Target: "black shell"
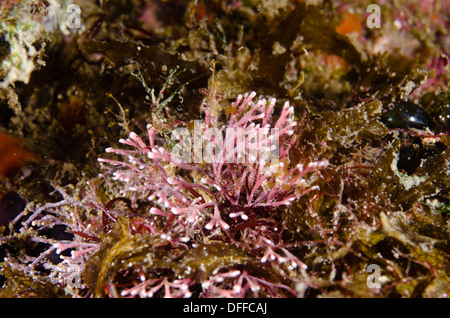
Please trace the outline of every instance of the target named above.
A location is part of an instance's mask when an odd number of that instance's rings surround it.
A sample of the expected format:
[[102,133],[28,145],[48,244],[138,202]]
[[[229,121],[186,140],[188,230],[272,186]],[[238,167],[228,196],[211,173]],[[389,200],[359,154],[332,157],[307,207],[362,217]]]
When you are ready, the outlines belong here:
[[409,175],[412,175],[420,165],[423,159],[431,158],[443,152],[447,148],[444,143],[438,142],[431,144],[423,144],[420,138],[416,138],[411,144],[401,147],[399,154],[399,159],[397,163],[397,168],[401,171],[405,172]]
[[429,118],[426,112],[419,105],[409,102],[405,102],[403,101],[396,104],[394,108],[383,114],[381,119],[384,124],[389,128],[399,128],[404,129],[413,128],[424,129],[429,126],[430,122]]
[[409,175],[413,174],[420,164],[421,160],[420,153],[422,149],[421,145],[415,144],[411,144],[401,148],[399,154],[399,159],[397,165],[398,170],[406,172]]
[[25,207],[27,202],[20,196],[16,192],[10,191],[3,196],[0,200],[0,226],[4,226],[7,227],[10,222],[21,212],[23,211]]
[[450,105],[445,105],[443,106],[442,106],[436,116],[439,123],[444,130],[450,130]]

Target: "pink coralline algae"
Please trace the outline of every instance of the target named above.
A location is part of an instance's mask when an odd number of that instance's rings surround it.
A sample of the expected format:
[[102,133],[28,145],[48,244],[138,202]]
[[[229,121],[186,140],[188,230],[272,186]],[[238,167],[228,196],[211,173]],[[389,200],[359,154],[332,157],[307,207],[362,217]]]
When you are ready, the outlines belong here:
[[[297,124],[293,116],[294,110],[286,101],[276,121],[272,116],[276,103],[275,99],[253,101],[257,93],[253,92],[239,97],[231,106],[232,111],[226,126],[215,127],[208,111],[200,128],[193,132],[194,142],[188,138],[191,132],[184,129],[184,138],[178,138],[181,144],[199,146],[204,152],[194,148],[194,157],[200,153],[204,157],[191,160],[191,156],[180,157],[165,148],[166,140],[158,135],[158,128],[148,125],[146,134],[148,142],[132,131],[128,139],[119,141],[132,149],[107,148],[107,152],[119,155],[121,159],[98,159],[107,167],[107,174],[124,185],[120,194],[131,199],[132,206],[139,208],[144,201],[148,203],[147,217],[163,219],[162,224],[152,221],[148,223],[151,235],[158,236],[176,245],[181,244],[193,248],[217,243],[235,245],[262,263],[277,263],[276,268],[293,284],[289,286],[276,282],[269,282],[266,277],[252,275],[244,269],[232,268],[219,264],[209,276],[202,279],[202,296],[209,297],[221,296],[240,297],[246,296],[249,289],[254,295],[262,292],[279,297],[284,290],[296,295],[294,282],[301,279],[307,266],[285,248],[280,237],[281,225],[273,217],[277,208],[288,205],[295,200],[318,187],[313,185],[313,174],[329,164],[325,161],[300,163],[291,168],[289,152],[295,141]],[[130,290],[124,290],[123,295],[139,294],[150,295],[149,291],[162,284],[169,290],[167,281],[158,280],[153,283],[141,282]],[[176,281],[187,285],[184,277],[177,277]],[[300,271],[290,277],[286,271]],[[213,138],[208,130],[215,131]],[[185,271],[194,271],[188,266]]]
[[[21,226],[22,235],[29,233],[31,241],[42,245],[42,253],[36,257],[29,257],[18,263],[10,260],[10,270],[37,274],[43,269],[51,271],[48,281],[59,286],[76,297],[96,296],[123,297],[273,297],[300,296],[303,288],[312,284],[306,272],[307,267],[284,240],[283,208],[307,193],[318,189],[314,182],[327,165],[327,160],[292,164],[289,154],[298,134],[299,126],[294,119],[294,110],[287,102],[279,109],[275,99],[254,101],[255,92],[237,98],[231,105],[232,110],[226,125],[216,126],[207,109],[204,123],[196,123],[194,133],[183,127],[174,130],[176,145],[161,133],[158,126],[148,126],[143,138],[132,131],[127,139],[120,140],[128,149],[107,148],[106,152],[118,155],[115,159],[99,158],[106,171],[101,176],[110,189],[115,189],[114,198],[105,204],[95,182],[89,182],[85,191],[75,194],[55,186],[64,199],[60,202],[47,204],[39,208],[28,207],[31,212]],[[58,226],[64,237],[38,235],[45,232],[54,232]],[[187,150],[181,157],[180,150],[192,149],[186,145],[194,145],[192,157]],[[13,222],[13,224],[30,212],[24,211]],[[192,132],[194,136],[194,143],[188,138]],[[279,113],[276,119],[273,112]]]
[[[208,129],[215,128],[215,138],[205,150],[203,156],[208,157],[211,163],[194,164],[181,160],[158,144],[155,127],[148,126],[148,146],[136,133],[131,132],[129,138],[120,142],[134,148],[129,150],[108,148],[107,152],[114,153],[126,157],[128,161],[122,161],[100,158],[100,162],[109,164],[109,172],[115,180],[122,181],[124,185],[122,193],[131,196],[134,205],[138,199],[146,198],[157,205],[150,209],[150,213],[177,220],[166,234],[189,240],[196,229],[209,230],[220,228],[225,231],[230,228],[230,222],[235,226],[239,224],[235,220],[240,218],[243,222],[256,218],[258,209],[273,208],[288,204],[302,195],[314,189],[304,177],[309,173],[326,166],[328,162],[312,162],[304,166],[300,164],[289,170],[289,151],[294,141],[294,129],[297,124],[293,119],[293,109],[286,101],[278,119],[272,127],[269,123],[276,100],[252,102],[256,92],[245,96],[239,96],[231,106],[237,110],[232,114],[226,127],[214,128],[207,112],[201,133],[205,134]],[[233,139],[227,138],[225,142],[216,136],[222,136],[227,129],[227,137],[230,130],[238,133],[233,135]],[[279,153],[279,158],[263,158],[262,154],[271,152]],[[275,128],[277,134],[267,134],[270,128]],[[258,134],[257,142],[253,142],[249,137]],[[239,143],[240,136],[247,137],[244,143]],[[246,160],[238,160],[240,155],[245,156]],[[273,141],[275,135],[279,137],[277,142]],[[260,156],[254,157],[254,152]],[[226,215],[227,222],[223,220]]]

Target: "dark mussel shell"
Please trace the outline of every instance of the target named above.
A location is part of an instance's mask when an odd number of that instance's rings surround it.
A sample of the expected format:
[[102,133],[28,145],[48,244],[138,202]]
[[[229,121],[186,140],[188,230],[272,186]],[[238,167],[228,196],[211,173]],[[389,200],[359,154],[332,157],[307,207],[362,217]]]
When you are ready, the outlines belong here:
[[424,129],[430,126],[430,120],[425,110],[418,105],[411,102],[402,101],[396,104],[392,109],[387,112],[383,114],[381,119],[384,124],[389,128],[395,128],[406,129],[411,128]]
[[416,138],[413,142],[400,148],[399,159],[397,163],[397,168],[402,171],[408,174],[408,175],[412,175],[420,165],[423,159],[431,158],[443,152],[446,148],[445,144],[438,142],[431,144],[423,144],[420,138]]
[[442,129],[446,131],[450,130],[450,105],[445,105],[441,107],[436,115],[436,118],[438,122]]

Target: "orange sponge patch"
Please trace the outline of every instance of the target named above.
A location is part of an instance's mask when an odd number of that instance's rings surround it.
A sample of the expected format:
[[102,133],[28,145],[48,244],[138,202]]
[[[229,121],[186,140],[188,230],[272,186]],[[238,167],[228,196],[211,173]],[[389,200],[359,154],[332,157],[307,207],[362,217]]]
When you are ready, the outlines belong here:
[[361,22],[359,16],[356,14],[348,12],[344,12],[342,22],[337,26],[336,31],[341,34],[357,33],[357,34],[361,35],[363,30]]
[[30,159],[37,160],[39,159],[39,157],[22,146],[22,141],[18,138],[2,134],[0,134],[0,175],[7,177],[11,177],[17,172],[24,162]]

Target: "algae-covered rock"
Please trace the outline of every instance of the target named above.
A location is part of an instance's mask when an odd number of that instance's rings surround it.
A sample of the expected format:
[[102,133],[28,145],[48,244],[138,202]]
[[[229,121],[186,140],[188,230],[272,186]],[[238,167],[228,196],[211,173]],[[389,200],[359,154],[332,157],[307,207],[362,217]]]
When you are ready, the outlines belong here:
[[[50,1],[3,1],[0,11],[0,133],[19,139],[40,161],[20,162],[20,168],[0,179],[0,297],[441,297],[449,297],[450,188],[449,83],[448,15],[444,4],[431,6],[420,0],[382,4],[378,26],[375,12],[367,12],[367,3],[277,1],[64,1],[62,6]],[[81,8],[80,28],[69,30],[63,27],[68,3]],[[173,158],[170,151],[184,146],[187,155],[207,156],[191,163]],[[221,162],[219,154],[225,149],[246,153],[235,162]],[[4,167],[17,159],[11,146],[0,161]],[[267,154],[280,156],[265,162]],[[228,127],[239,131],[239,138]]]

